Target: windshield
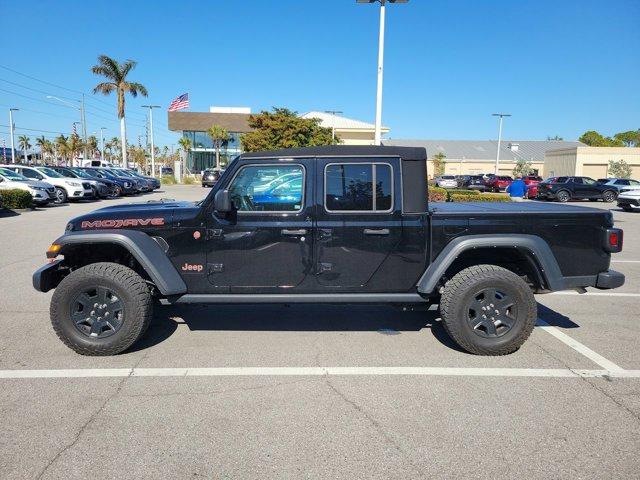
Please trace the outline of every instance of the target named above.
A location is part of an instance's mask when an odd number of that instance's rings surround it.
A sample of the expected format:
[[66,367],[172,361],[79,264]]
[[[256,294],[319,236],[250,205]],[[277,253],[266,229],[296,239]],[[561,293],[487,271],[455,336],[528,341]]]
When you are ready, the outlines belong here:
[[12,181],[27,181],[30,180],[26,177],[10,170],[6,169],[0,168],[0,175]]
[[53,170],[45,167],[37,167],[36,170],[37,170],[42,173],[43,173],[47,176],[53,178],[64,178],[64,176]]
[[92,177],[82,170],[78,168],[71,168],[70,170],[79,177],[88,179],[92,178]]
[[115,170],[110,170],[115,174],[121,176],[131,177],[133,176],[129,171],[122,169],[113,169]]

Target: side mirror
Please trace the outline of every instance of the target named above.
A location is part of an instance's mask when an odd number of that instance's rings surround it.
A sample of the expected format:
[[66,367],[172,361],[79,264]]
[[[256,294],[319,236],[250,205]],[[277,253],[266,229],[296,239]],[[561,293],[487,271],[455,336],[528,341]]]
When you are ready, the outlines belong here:
[[215,194],[214,201],[214,208],[216,212],[225,213],[231,212],[233,209],[230,193],[228,189],[224,189],[219,191]]

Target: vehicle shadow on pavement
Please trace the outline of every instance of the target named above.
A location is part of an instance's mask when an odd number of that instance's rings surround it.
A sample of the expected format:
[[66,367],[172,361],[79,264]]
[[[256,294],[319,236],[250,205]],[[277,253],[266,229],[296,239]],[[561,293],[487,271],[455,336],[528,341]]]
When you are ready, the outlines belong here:
[[404,332],[416,332],[428,327],[436,340],[448,348],[464,353],[448,336],[440,320],[438,311],[421,308],[415,311],[404,311],[399,307],[380,305],[354,305],[344,306],[321,304],[289,305],[185,305],[157,306],[154,311],[154,317],[150,326],[143,338],[129,349],[128,353],[149,348],[166,340],[175,332],[180,324],[186,324],[190,331],[289,331],[312,332],[376,332],[382,335],[398,335]]
[[18,212],[16,212],[12,210],[4,209],[0,209],[0,218],[11,217],[19,216],[21,214]]
[[551,326],[563,328],[580,328],[580,326],[572,321],[570,318],[542,304],[538,303],[537,305],[538,309],[538,317],[543,320]]

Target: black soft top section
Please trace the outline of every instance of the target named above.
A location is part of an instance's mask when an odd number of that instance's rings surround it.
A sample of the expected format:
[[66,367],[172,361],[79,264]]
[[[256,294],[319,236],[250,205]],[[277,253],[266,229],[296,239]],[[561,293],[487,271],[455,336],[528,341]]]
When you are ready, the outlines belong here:
[[329,146],[323,146],[285,149],[266,151],[243,153],[239,158],[283,158],[306,157],[340,157],[366,156],[375,157],[377,156],[398,157],[406,161],[426,161],[427,157],[425,148],[421,147],[374,146],[344,145],[333,145]]

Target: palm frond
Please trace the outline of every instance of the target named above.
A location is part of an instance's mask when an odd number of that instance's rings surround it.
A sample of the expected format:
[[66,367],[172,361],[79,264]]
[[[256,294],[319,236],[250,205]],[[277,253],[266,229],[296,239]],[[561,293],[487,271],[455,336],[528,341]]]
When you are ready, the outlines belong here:
[[140,83],[136,82],[126,82],[125,90],[129,93],[135,98],[139,94],[145,97],[148,97],[148,92],[145,86]]
[[93,93],[101,93],[105,95],[109,95],[111,93],[115,90],[116,90],[117,86],[115,83],[109,82],[102,82],[97,85],[93,88]]
[[126,78],[127,74],[134,68],[136,67],[137,63],[136,61],[129,59],[128,59],[121,65],[120,66],[120,72],[123,79]]

